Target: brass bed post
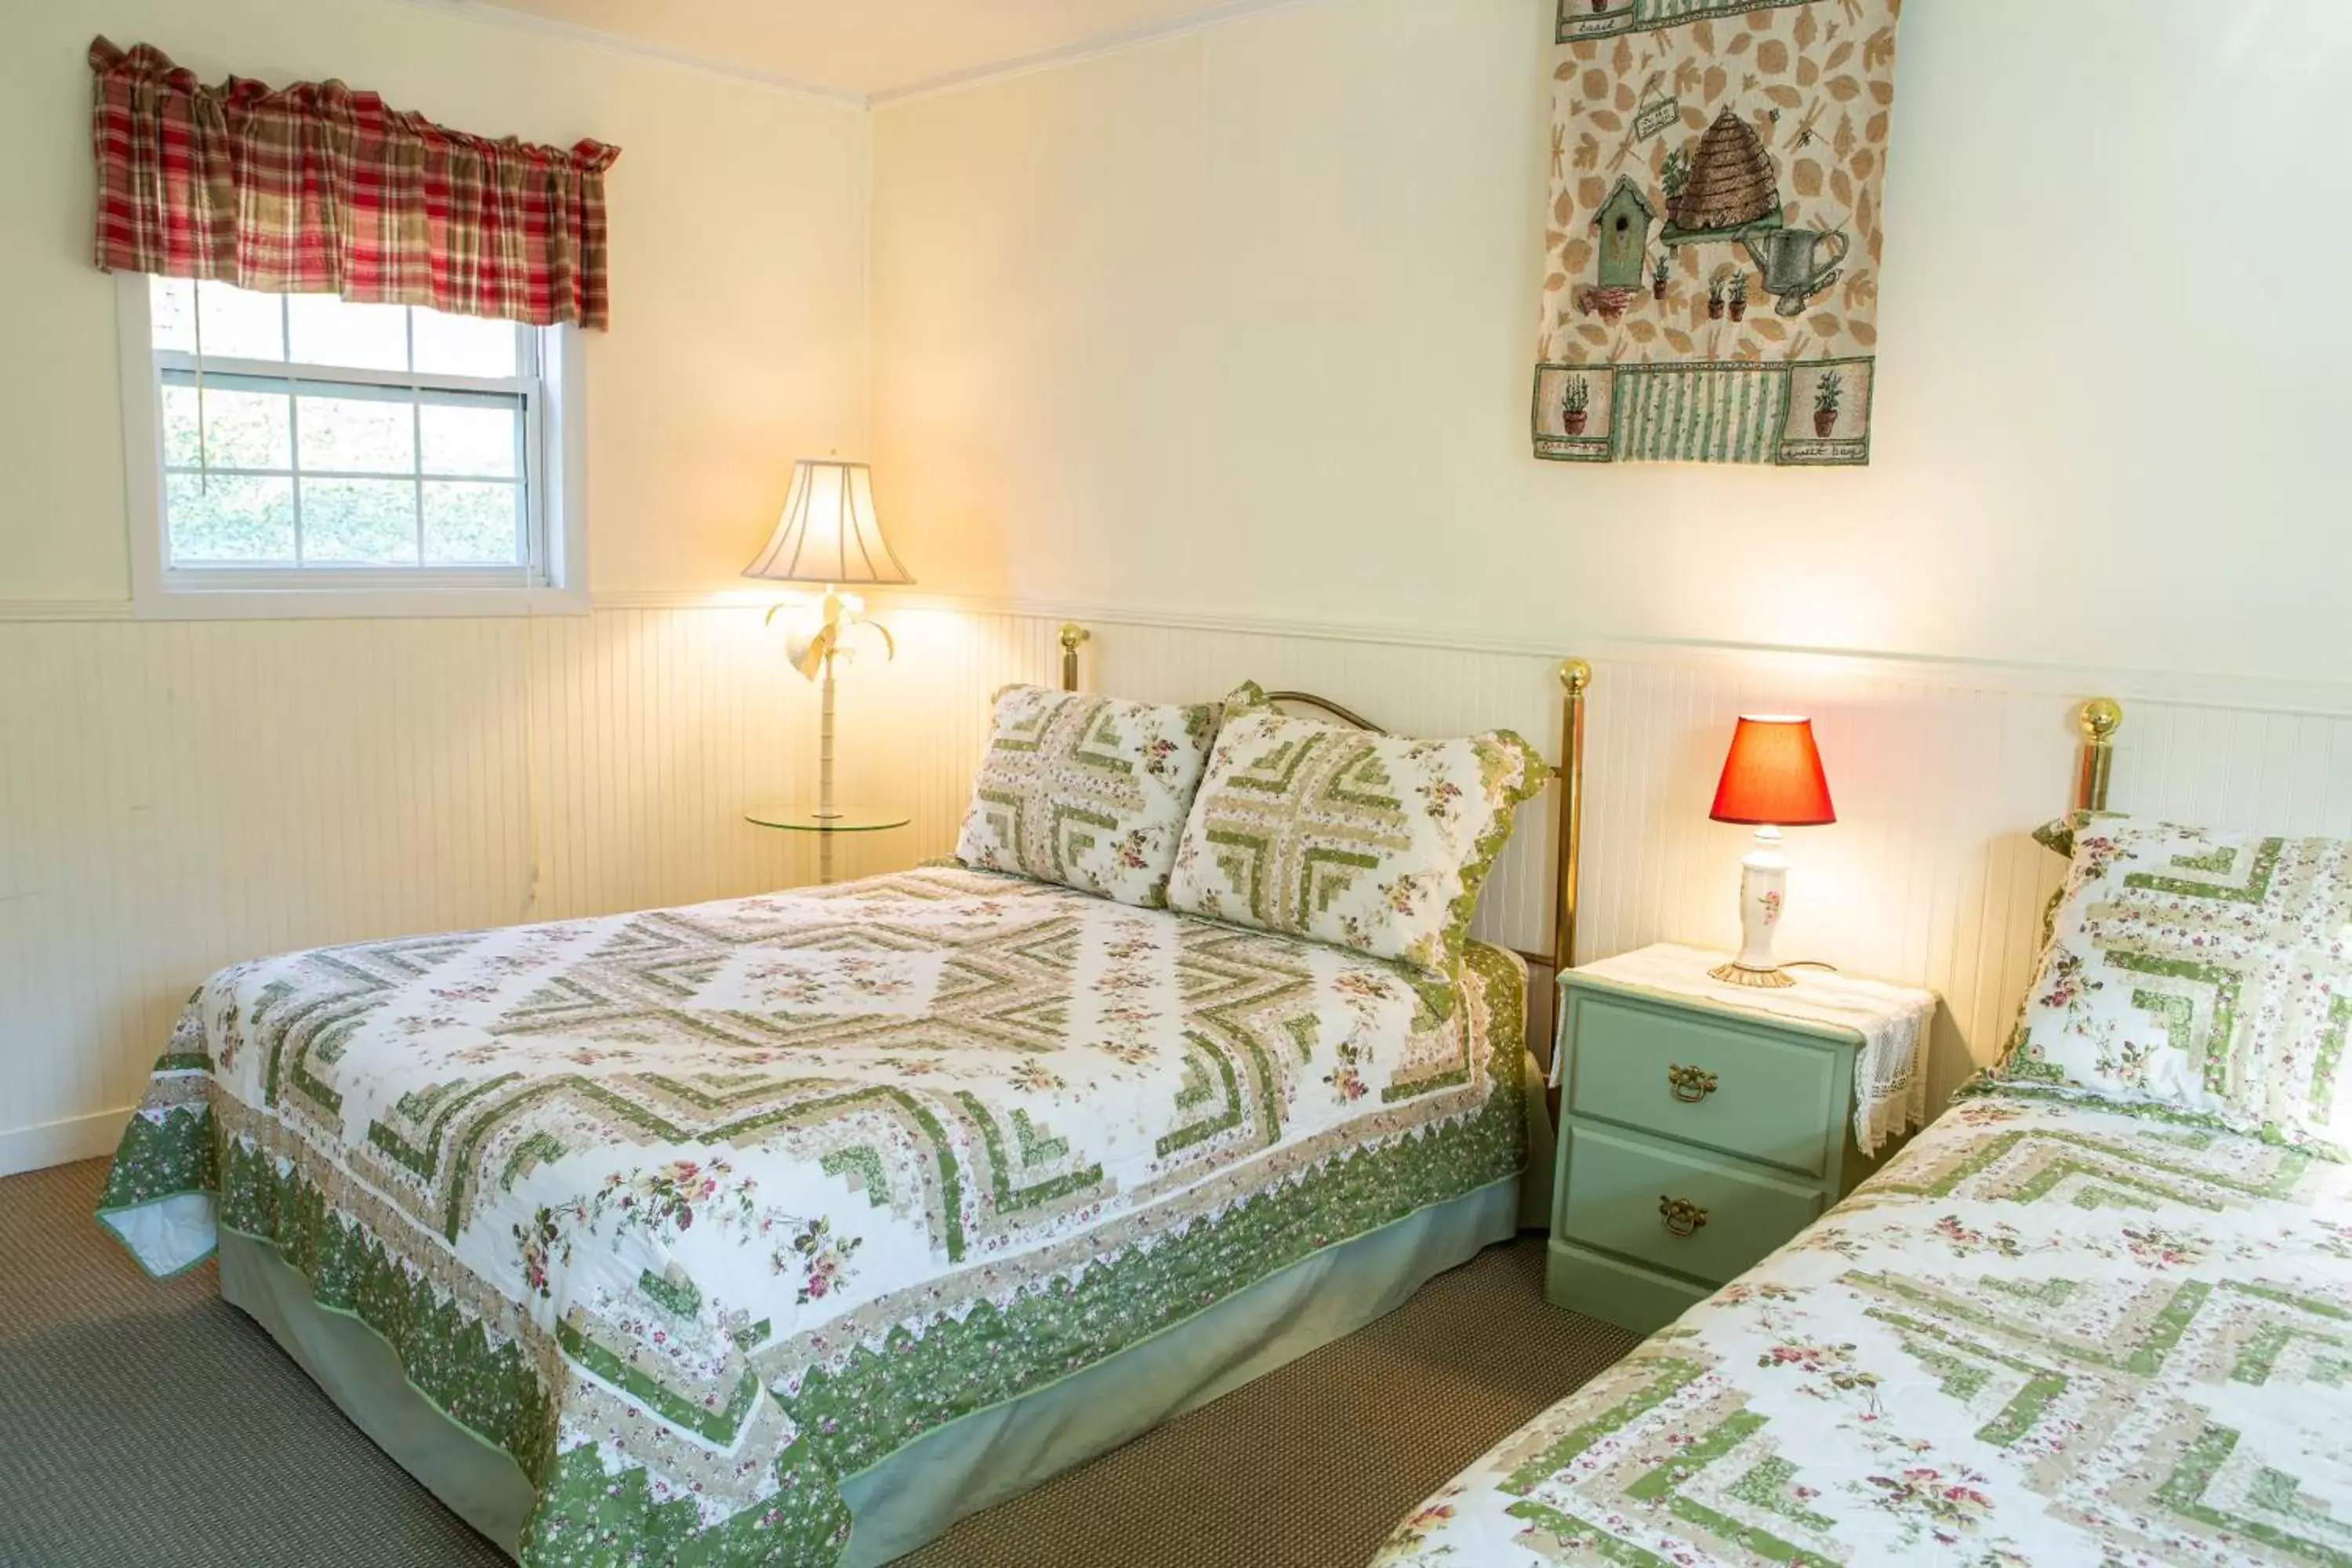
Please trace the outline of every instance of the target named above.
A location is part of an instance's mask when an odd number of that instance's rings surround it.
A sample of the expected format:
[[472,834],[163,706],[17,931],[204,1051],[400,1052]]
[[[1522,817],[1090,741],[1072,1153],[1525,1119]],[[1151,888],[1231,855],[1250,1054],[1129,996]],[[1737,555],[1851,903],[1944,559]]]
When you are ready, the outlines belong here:
[[2123,709],[2115,700],[2097,697],[2084,703],[2077,717],[2084,742],[2075,805],[2077,810],[2105,812],[2107,808],[2115,736],[2123,721]]
[[[1587,696],[1593,679],[1592,668],[1585,658],[1569,658],[1559,670],[1563,703],[1562,742],[1556,830],[1555,928],[1551,956],[1552,973],[1546,1012],[1549,1049],[1543,1064],[1549,1074],[1560,1048],[1559,1032],[1560,975],[1575,964],[1580,881]],[[1555,1129],[1559,1118],[1559,1089],[1547,1089],[1546,1101]]]
[[1075,693],[1079,689],[1080,675],[1079,648],[1092,637],[1089,631],[1075,623],[1065,623],[1059,629],[1058,639],[1062,651],[1062,687],[1065,691]]
[[1555,976],[1574,965],[1578,920],[1583,807],[1586,696],[1592,679],[1592,667],[1583,658],[1570,658],[1560,667],[1559,679],[1563,693],[1563,744],[1556,842],[1558,858],[1556,878],[1557,907],[1553,959]]

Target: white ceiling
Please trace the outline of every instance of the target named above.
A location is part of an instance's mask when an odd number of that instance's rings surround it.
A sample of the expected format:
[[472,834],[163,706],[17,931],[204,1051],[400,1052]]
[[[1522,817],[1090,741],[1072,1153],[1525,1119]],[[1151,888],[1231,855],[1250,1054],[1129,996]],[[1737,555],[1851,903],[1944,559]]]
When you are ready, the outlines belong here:
[[1264,7],[1278,0],[478,0],[463,9],[509,12],[599,35],[661,55],[855,98],[891,96],[1024,63],[1132,40],[1215,17]]

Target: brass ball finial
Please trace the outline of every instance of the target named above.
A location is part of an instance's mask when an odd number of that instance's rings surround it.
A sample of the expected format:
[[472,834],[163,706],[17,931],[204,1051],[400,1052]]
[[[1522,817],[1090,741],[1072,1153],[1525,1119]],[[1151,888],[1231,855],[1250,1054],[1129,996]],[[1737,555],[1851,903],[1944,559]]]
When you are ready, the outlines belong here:
[[1590,662],[1582,658],[1570,658],[1563,663],[1559,673],[1562,687],[1570,694],[1580,694],[1591,686],[1593,677],[1593,670]]
[[1066,654],[1075,654],[1082,644],[1090,639],[1090,632],[1075,623],[1066,623],[1059,629],[1059,644]]
[[2092,744],[2103,744],[2109,741],[2123,722],[2123,711],[2119,703],[2109,698],[2095,698],[2085,702],[2080,710],[2078,720],[2083,734]]

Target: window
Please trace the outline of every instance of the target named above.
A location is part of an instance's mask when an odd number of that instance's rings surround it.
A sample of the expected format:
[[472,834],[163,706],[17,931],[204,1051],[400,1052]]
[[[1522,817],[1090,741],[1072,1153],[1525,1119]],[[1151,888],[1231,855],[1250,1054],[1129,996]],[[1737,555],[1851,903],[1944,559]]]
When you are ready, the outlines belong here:
[[220,283],[123,275],[126,431],[132,483],[134,588],[142,607],[155,614],[483,614],[579,601],[576,482],[567,484],[564,416],[578,405],[562,389],[563,332],[409,307],[350,303],[330,295],[263,295]]

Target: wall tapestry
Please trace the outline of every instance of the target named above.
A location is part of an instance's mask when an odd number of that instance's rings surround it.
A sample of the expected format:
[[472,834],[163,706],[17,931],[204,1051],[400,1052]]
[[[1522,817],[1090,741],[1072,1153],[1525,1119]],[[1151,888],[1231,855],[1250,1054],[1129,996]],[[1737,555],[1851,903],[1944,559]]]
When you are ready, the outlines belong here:
[[1559,0],[1547,268],[1532,415],[1536,455],[1555,460],[1858,465],[1869,460],[1882,216],[1900,0]]

